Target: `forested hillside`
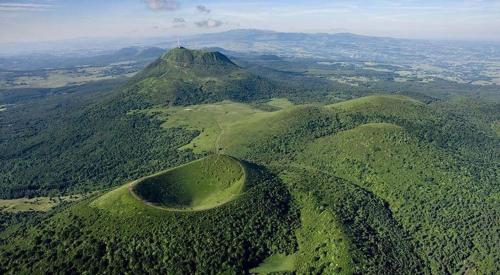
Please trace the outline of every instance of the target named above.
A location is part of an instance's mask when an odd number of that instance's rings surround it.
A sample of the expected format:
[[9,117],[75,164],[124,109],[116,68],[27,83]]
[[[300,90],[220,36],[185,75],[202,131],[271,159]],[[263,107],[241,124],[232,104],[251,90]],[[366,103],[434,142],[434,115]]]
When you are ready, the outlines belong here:
[[36,273],[153,273],[157,274],[216,273],[231,274],[281,272],[304,274],[492,274],[498,273],[500,260],[498,228],[500,183],[500,103],[458,93],[436,96],[437,90],[370,91],[369,86],[350,89],[345,85],[334,85],[328,80],[272,69],[256,72],[258,67],[242,67],[220,53],[176,48],[163,55],[125,83],[120,82],[111,89],[97,83],[66,93],[56,89],[48,96],[26,90],[27,98],[9,96],[10,102],[1,113],[0,151],[0,196],[4,199],[46,195],[80,194],[81,201],[63,203],[44,214],[2,214],[0,237],[0,273],[13,274]]
[[[300,197],[312,192],[320,209],[330,209],[334,213],[343,207],[353,210],[357,209],[363,223],[368,229],[364,233],[358,232],[354,236],[372,236],[367,239],[379,238],[389,233],[386,238],[393,240],[399,226],[409,237],[400,237],[403,243],[412,243],[419,259],[425,262],[424,266],[432,273],[448,273],[468,271],[487,273],[495,270],[499,255],[494,244],[499,242],[494,233],[498,227],[497,218],[498,214],[497,203],[499,175],[499,139],[491,128],[492,121],[498,120],[499,111],[486,108],[482,119],[459,116],[443,112],[443,103],[427,105],[410,98],[398,96],[373,96],[340,103],[325,107],[309,107],[284,110],[270,119],[256,122],[245,130],[235,127],[235,132],[224,134],[230,147],[226,150],[236,155],[269,165],[279,171]],[[396,225],[388,232],[384,233],[390,223],[383,226],[370,224],[372,214],[377,216],[376,221],[381,222],[380,214],[371,212],[376,208],[364,206],[366,200],[351,203],[347,202],[362,196],[352,191],[339,207],[336,200],[329,201],[329,195],[348,192],[347,183],[380,200]],[[352,227],[352,216],[342,218],[348,210],[341,210],[337,219],[344,223],[348,231],[359,230],[361,226]],[[398,249],[402,249],[401,255],[410,256],[413,248],[397,244]],[[379,240],[371,244],[366,240],[361,243],[373,249],[386,242]],[[244,132],[253,138],[234,142]],[[462,107],[477,111],[477,106]],[[389,253],[375,253],[389,257]],[[264,135],[261,129],[267,129]]]
[[[190,152],[178,152],[176,149],[189,142],[198,133],[179,128],[163,129],[159,127],[160,122],[146,115],[132,111],[149,107],[154,104],[167,105],[185,105],[229,99],[245,101],[258,97],[270,97],[276,89],[271,82],[255,76],[238,67],[222,54],[189,50],[181,48],[170,51],[148,66],[142,73],[107,93],[98,100],[82,91],[80,98],[89,98],[87,102],[65,101],[65,91],[60,92],[59,98],[42,99],[42,103],[33,104],[19,108],[14,105],[11,112],[6,112],[1,136],[2,162],[0,177],[0,197],[11,198],[63,192],[68,189],[84,191],[120,183],[148,172],[153,172],[185,162],[194,158]],[[29,112],[47,113],[44,117],[30,117]],[[254,91],[258,91],[260,95],[249,95]],[[222,79],[217,79],[215,75],[222,75]]]

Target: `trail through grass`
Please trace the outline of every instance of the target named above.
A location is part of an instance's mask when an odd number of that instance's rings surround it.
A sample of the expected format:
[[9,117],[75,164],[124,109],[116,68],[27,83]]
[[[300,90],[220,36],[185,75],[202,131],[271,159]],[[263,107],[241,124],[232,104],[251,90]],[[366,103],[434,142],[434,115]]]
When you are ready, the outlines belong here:
[[[224,101],[219,103],[166,108],[162,107],[149,109],[145,112],[158,115],[166,121],[161,126],[166,128],[183,127],[192,130],[197,130],[201,133],[188,144],[179,149],[192,149],[195,153],[210,152],[223,154],[225,151],[222,135],[236,125],[242,125],[250,123],[274,116],[277,112],[270,112],[259,109],[246,104],[229,101]],[[268,104],[274,104],[282,106],[290,106],[291,102],[286,102],[282,99],[275,99]]]

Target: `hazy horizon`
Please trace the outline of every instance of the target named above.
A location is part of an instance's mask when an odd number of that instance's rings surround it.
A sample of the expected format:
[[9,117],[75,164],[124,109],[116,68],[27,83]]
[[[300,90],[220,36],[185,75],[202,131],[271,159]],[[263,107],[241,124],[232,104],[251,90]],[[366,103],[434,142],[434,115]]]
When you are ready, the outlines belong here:
[[364,35],[414,39],[480,41],[500,41],[500,2],[491,0],[431,1],[367,1],[363,0],[351,1],[306,1],[302,0],[288,1],[241,1],[235,2],[220,0],[195,1],[155,0],[98,1],[24,0],[0,0],[0,44],[35,42],[42,42],[84,39],[114,39],[118,38],[139,39],[163,36],[167,37],[227,31],[234,29],[256,29],[282,32],[333,33],[346,32]]
[[[0,56],[4,57],[35,54],[72,54],[83,50],[82,54],[86,55],[92,52],[98,53],[103,52],[115,51],[119,49],[131,47],[160,47],[165,48],[174,47],[178,39],[182,45],[185,40],[199,39],[206,32],[198,34],[175,35],[165,36],[135,37],[112,37],[108,38],[104,37],[99,38],[93,37],[82,37],[57,40],[37,41],[20,42],[0,43]],[[333,32],[329,33],[321,32],[279,32],[271,30],[259,29],[246,29],[240,28],[214,32],[211,34],[223,34],[235,31],[260,32],[300,34],[302,33],[314,35],[326,34],[330,35],[349,34],[356,36],[363,36],[373,38],[379,38],[396,39],[400,41],[408,40],[409,41],[413,40],[422,42],[426,41],[432,43],[448,44],[459,43],[465,45],[481,45],[485,46],[500,45],[500,40],[485,40],[443,39],[403,38],[384,36],[366,35],[349,32]],[[189,48],[192,45],[183,45]]]

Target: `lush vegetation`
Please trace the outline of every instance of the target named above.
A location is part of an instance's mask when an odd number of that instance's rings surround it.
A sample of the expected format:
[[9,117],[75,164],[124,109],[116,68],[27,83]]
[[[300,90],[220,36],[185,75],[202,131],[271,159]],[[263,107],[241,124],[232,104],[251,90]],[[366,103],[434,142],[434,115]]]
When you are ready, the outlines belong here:
[[[327,178],[333,177],[360,187],[383,205],[386,203],[394,228],[399,228],[401,241],[396,246],[407,251],[401,254],[414,256],[416,264],[421,259],[432,273],[449,273],[463,271],[486,273],[493,271],[499,256],[494,247],[500,240],[487,241],[495,236],[497,211],[494,204],[498,194],[498,139],[490,128],[491,122],[498,120],[498,111],[486,108],[487,115],[468,118],[449,111],[454,105],[446,108],[442,103],[427,105],[410,98],[398,96],[378,96],[363,98],[326,107],[301,107],[278,112],[272,117],[248,125],[246,129],[236,127],[224,135],[230,146],[226,151],[270,166],[285,175],[297,168],[304,169],[311,174],[292,180],[284,180],[302,193],[318,192],[318,200],[323,201],[325,196],[338,195],[341,191],[325,190],[321,188],[323,181],[326,189],[337,185],[339,181]],[[342,206],[357,209],[374,209],[358,203],[349,203],[344,198]],[[334,211],[342,208],[338,205],[332,207],[325,203],[322,207]],[[375,272],[377,264],[373,261],[368,269]],[[366,230],[375,234],[371,239],[384,234]],[[477,105],[470,108],[479,114]],[[380,245],[385,241],[379,240],[372,244]],[[379,261],[394,262],[388,258]],[[408,270],[411,266],[406,266],[401,270]],[[362,219],[366,224],[370,219]],[[363,245],[371,245],[366,240]],[[401,244],[407,242],[408,248]],[[370,225],[378,229],[383,227]]]
[[112,92],[97,90],[93,93],[83,89],[71,97],[63,92],[37,101],[19,101],[2,115],[2,121],[0,146],[2,162],[0,166],[0,197],[5,198],[64,193],[68,190],[83,192],[97,188],[114,185],[191,160],[194,156],[188,152],[178,152],[177,148],[187,143],[195,136],[196,132],[178,128],[164,129],[160,127],[161,122],[155,120],[144,114],[129,114],[129,110],[141,105],[140,101],[134,102],[121,97],[120,90]]
[[392,124],[375,123],[363,125],[351,130],[319,140],[311,146],[301,158],[301,162],[323,171],[333,171],[338,176],[351,181],[357,185],[372,192],[378,197],[387,202],[395,218],[413,237],[421,256],[434,273],[450,273],[460,271],[473,270],[480,273],[486,273],[495,269],[492,265],[499,257],[494,247],[488,245],[488,240],[498,243],[495,239],[495,225],[493,221],[496,215],[495,202],[486,194],[486,200],[480,196],[494,191],[495,178],[474,179],[468,167],[463,164],[458,165],[451,155],[433,146],[419,144],[417,140],[409,135],[401,128]]
[[436,82],[420,93],[416,82],[398,84],[405,92],[357,97],[374,92],[374,86],[392,93],[396,88],[384,88],[384,82],[355,86],[335,84],[323,77],[318,79],[299,73],[237,65],[220,53],[187,50],[180,48],[164,55],[124,85],[112,91],[89,84],[79,92],[42,91],[23,97],[9,96],[9,104],[2,113],[0,140],[1,158],[0,193],[3,198],[100,190],[99,194],[78,203],[64,203],[43,215],[29,212],[1,214],[0,273],[198,273],[295,272],[299,274],[445,274],[462,273],[495,274],[499,268],[498,210],[500,173],[499,103],[464,97],[466,86]]
[[181,212],[159,209],[143,203],[131,194],[127,185],[114,190],[98,198],[90,199],[56,214],[34,227],[22,227],[2,240],[0,259],[1,272],[14,274],[35,272],[90,273],[159,273],[163,274],[210,273],[221,272],[240,273],[256,266],[263,260],[274,253],[291,253],[296,248],[292,232],[297,226],[297,214],[292,205],[289,193],[286,188],[279,180],[261,168],[250,164],[245,164],[250,181],[248,190],[235,200],[210,210],[190,212]]
[[173,210],[203,210],[212,208],[228,202],[234,199],[244,191],[246,178],[244,169],[242,165],[229,157],[221,155],[214,155],[156,175],[144,178],[133,183],[131,187],[132,192],[147,203]]

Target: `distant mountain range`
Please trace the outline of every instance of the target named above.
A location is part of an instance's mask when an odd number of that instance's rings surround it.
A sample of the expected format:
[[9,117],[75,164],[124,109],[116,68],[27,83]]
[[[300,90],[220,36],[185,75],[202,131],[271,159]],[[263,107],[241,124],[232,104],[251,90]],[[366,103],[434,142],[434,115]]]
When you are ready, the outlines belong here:
[[367,36],[348,33],[290,33],[256,30],[233,30],[225,32],[198,35],[186,38],[183,42],[189,47],[219,47],[229,50],[244,52],[254,52],[272,54],[278,54],[282,56],[329,59],[350,61],[354,60],[384,62],[396,62],[406,64],[425,61],[451,62],[457,60],[469,61],[484,58],[500,58],[499,43],[491,42],[470,42],[448,41],[417,40]]
[[[331,53],[343,48],[351,48],[345,53],[337,53],[337,55],[352,58],[360,58],[364,57],[355,53],[370,47],[373,53],[365,56],[372,58],[378,55],[385,56],[389,54],[379,54],[379,50],[421,50],[431,46],[440,53],[447,53],[440,48],[469,50],[476,49],[488,49],[490,56],[498,55],[500,42],[454,41],[449,41],[406,39],[360,35],[351,33],[308,33],[280,32],[252,29],[237,29],[229,31],[186,36],[181,38],[181,43],[187,47],[220,47],[230,50],[249,52],[288,52],[289,54],[332,58],[324,53]],[[89,55],[96,55],[100,53],[126,47],[135,46],[147,47],[154,46],[172,48],[177,45],[177,37],[156,37],[137,39],[128,38],[116,39],[78,39],[62,41],[17,43],[13,44],[0,44],[0,56],[34,53],[51,53],[59,55],[66,53]]]
[[[183,46],[194,49],[207,49],[216,50],[233,57],[258,55],[275,58],[306,59],[321,62],[372,62],[397,66],[406,66],[403,71],[410,69],[417,74],[420,70],[429,76],[443,77],[443,71],[451,81],[461,81],[490,80],[495,74],[495,62],[500,62],[500,44],[496,42],[473,42],[416,40],[366,36],[349,33],[291,33],[257,30],[240,29],[217,33],[203,34],[183,37],[180,42]],[[116,62],[131,61],[146,64],[152,61],[166,49],[177,47],[177,39],[153,38],[140,42],[135,41],[123,42],[110,41],[108,45],[100,41],[100,50],[90,47],[91,42],[69,43],[66,51],[62,50],[64,43],[54,43],[52,52],[0,58],[0,70],[27,70],[87,65],[92,66],[101,66]],[[5,51],[5,47],[0,46],[0,54]],[[122,45],[135,45],[121,49]],[[78,45],[82,46],[82,50],[75,50]],[[47,44],[39,49],[50,48]],[[26,48],[20,44],[19,49]],[[116,49],[111,50],[114,44]]]

